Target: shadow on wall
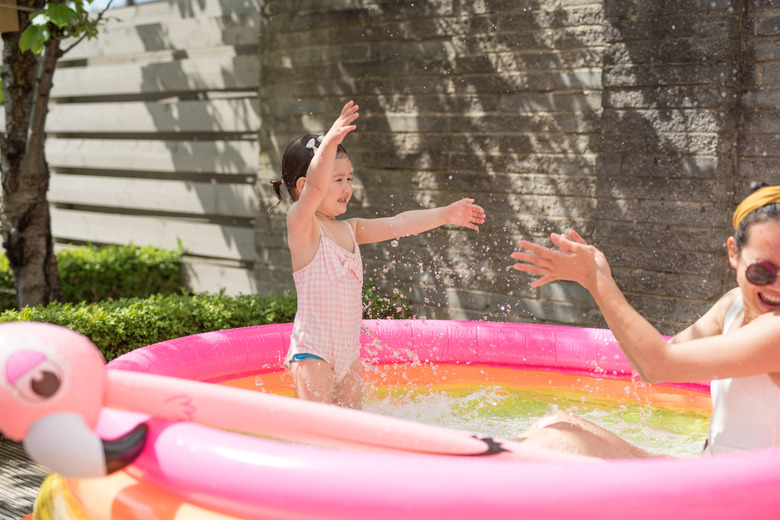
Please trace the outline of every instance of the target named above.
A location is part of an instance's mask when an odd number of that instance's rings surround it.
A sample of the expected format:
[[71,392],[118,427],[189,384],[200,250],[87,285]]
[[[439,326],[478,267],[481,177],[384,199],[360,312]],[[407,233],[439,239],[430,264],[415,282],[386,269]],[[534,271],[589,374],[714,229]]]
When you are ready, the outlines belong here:
[[[543,239],[548,233],[573,227],[598,244],[611,260],[615,277],[635,307],[668,334],[695,320],[726,288],[730,278],[722,247],[728,232],[728,216],[734,208],[735,153],[742,67],[739,50],[746,15],[727,1],[699,4],[606,1],[552,8],[543,2],[439,2],[336,2],[345,8],[289,6],[269,1],[264,18],[261,146],[266,150],[265,179],[278,176],[279,153],[292,136],[308,131],[325,131],[343,102],[352,97],[363,107],[360,128],[346,143],[352,156],[357,188],[350,215],[383,216],[422,206],[445,204],[470,195],[488,210],[489,220],[479,234],[456,230],[438,230],[391,245],[365,247],[367,274],[383,291],[398,287],[419,315],[446,318],[532,320],[583,325],[604,325],[589,296],[572,284],[551,284],[540,290],[527,289],[528,278],[506,270],[516,238]],[[268,219],[269,234],[284,233],[282,218]],[[276,271],[287,258],[279,252],[274,263]],[[280,279],[292,287],[289,272]]]
[[610,260],[613,274],[632,305],[665,333],[674,334],[701,315],[726,289],[730,278],[724,246],[729,230],[729,217],[734,207],[733,183],[736,176],[732,143],[737,142],[736,123],[738,106],[740,15],[725,2],[713,2],[711,8],[692,13],[689,7],[670,3],[640,2],[606,2],[603,107],[596,188],[599,221],[592,238]]
[[[488,220],[478,234],[467,230],[440,229],[391,243],[363,248],[367,278],[383,291],[400,290],[417,315],[442,318],[594,323],[593,305],[578,286],[558,284],[551,292],[527,288],[528,278],[507,269],[517,238],[541,238],[550,232],[572,226],[592,235],[596,208],[596,164],[601,108],[601,71],[603,47],[603,14],[600,4],[563,9],[547,7],[543,1],[495,5],[442,2],[371,2],[371,6],[347,9],[289,6],[281,2],[268,2],[262,43],[261,148],[267,152],[267,172],[261,173],[261,190],[266,190],[267,179],[279,176],[280,153],[291,138],[306,131],[325,132],[345,101],[353,97],[361,107],[360,129],[344,142],[352,158],[356,188],[349,216],[387,216],[406,210],[447,204],[469,195],[488,211]],[[268,233],[284,234],[283,215],[268,219]],[[261,197],[266,207],[273,197]]]
[[[150,63],[142,68],[142,90],[150,97],[157,95],[160,99],[147,102],[147,109],[157,131],[155,138],[163,140],[177,178],[198,201],[200,207],[191,209],[221,234],[221,245],[215,242],[212,252],[219,252],[224,246],[238,267],[252,269],[255,256],[254,231],[257,203],[254,189],[257,167],[257,131],[259,127],[259,102],[256,95],[259,78],[258,48],[261,2],[256,0],[209,2],[197,0],[178,2],[179,17],[169,16],[164,23],[141,24],[134,27],[147,52],[174,50],[173,59],[164,63]],[[209,257],[208,248],[202,248],[196,255]]]

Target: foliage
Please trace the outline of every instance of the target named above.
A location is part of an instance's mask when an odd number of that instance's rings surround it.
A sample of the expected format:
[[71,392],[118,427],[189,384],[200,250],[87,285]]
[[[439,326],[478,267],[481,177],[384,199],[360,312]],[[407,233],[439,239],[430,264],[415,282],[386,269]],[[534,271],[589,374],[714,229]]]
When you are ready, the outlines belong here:
[[[20,310],[8,310],[0,314],[0,323],[14,321],[37,321],[58,324],[87,335],[103,353],[107,361],[136,348],[179,337],[212,331],[256,325],[293,322],[297,307],[297,297],[292,291],[269,296],[251,295],[227,296],[223,293],[213,295],[159,294],[146,298],[123,298],[92,303],[52,303],[46,306],[26,307]],[[367,287],[364,296],[364,317],[368,319],[408,317],[408,312],[398,301],[396,292],[395,299],[384,297]]]
[[5,254],[0,253],[0,310],[11,309],[18,307],[12,271],[8,258]]
[[79,332],[90,338],[109,360],[139,347],[166,340],[199,333],[255,325],[292,322],[296,307],[296,296],[291,293],[281,293],[275,296],[243,295],[230,297],[223,294],[211,295],[156,295],[149,298],[125,298],[88,304],[54,303],[45,306],[27,307],[19,311],[9,310],[0,314],[0,323],[12,321],[37,321],[58,324]]
[[[184,288],[182,265],[182,248],[163,250],[151,246],[121,245],[111,245],[99,247],[91,245],[73,247],[59,251],[55,254],[62,285],[63,302],[95,302],[111,298],[146,297],[159,293],[180,293]],[[17,308],[17,301],[15,296],[13,275],[6,255],[0,253],[0,310]]]
[[404,304],[400,291],[395,287],[390,296],[386,296],[379,293],[377,289],[365,284],[363,294],[364,319],[377,319],[381,318],[396,319],[409,319],[412,315],[410,308]]
[[[77,40],[73,45],[85,38],[91,39],[98,36],[99,28],[103,20],[105,9],[93,17],[87,8],[94,0],[72,0],[67,3],[46,3],[43,9],[33,12],[29,14],[30,25],[22,33],[19,40],[19,48],[23,51],[29,51],[39,55],[43,50],[45,43],[54,35],[60,39],[73,38]],[[0,103],[3,103],[4,93],[2,87],[2,78],[0,78]]]
[[182,291],[184,287],[182,267],[182,249],[163,250],[150,246],[130,246],[108,245],[99,248],[92,246],[71,248],[58,252],[57,258],[61,279],[64,302],[94,302],[110,298],[131,297],[145,297],[159,293],[173,293]]

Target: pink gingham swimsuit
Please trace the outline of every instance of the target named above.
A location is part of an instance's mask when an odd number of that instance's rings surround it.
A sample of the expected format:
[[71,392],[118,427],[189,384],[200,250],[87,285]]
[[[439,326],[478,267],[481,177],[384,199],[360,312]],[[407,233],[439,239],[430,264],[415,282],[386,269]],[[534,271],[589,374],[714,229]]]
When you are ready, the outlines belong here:
[[362,295],[363,277],[362,260],[352,227],[347,221],[353,240],[353,252],[347,251],[325,235],[322,226],[318,221],[321,235],[318,250],[310,263],[293,274],[297,295],[297,309],[289,349],[285,361],[287,367],[295,354],[311,354],[322,358],[333,368],[336,381],[340,382],[359,356],[360,348],[359,334],[362,321]]

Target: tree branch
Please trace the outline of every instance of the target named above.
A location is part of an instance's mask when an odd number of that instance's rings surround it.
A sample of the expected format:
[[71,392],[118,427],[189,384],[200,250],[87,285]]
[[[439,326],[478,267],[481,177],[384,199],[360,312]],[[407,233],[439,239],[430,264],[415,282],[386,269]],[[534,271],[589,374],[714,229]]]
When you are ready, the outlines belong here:
[[[87,22],[97,27],[98,27],[100,23],[111,6],[114,0],[109,0],[105,8],[99,12],[94,21]],[[89,33],[85,32],[77,38],[74,42],[64,49],[60,51],[62,56],[71,50],[85,39],[89,37]]]
[[30,154],[31,150],[43,149],[45,137],[45,122],[48,111],[48,104],[53,83],[53,77],[56,64],[62,53],[59,47],[60,40],[53,36],[45,43],[38,76],[39,80],[36,87],[32,105],[32,111],[26,146],[26,154]]

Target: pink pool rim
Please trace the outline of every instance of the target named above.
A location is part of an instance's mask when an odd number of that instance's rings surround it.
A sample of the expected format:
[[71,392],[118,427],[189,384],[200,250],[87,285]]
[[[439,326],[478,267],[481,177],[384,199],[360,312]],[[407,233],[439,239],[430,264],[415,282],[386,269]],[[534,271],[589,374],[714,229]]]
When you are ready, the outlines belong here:
[[[140,459],[116,476],[63,483],[86,517],[124,518],[261,519],[476,519],[616,519],[707,518],[711,520],[741,518],[774,519],[780,509],[780,448],[731,455],[583,463],[560,460],[510,460],[506,458],[441,456],[330,448],[249,436],[190,423],[174,423],[150,419],[151,439]],[[368,320],[364,322],[363,356],[374,364],[404,363],[415,360],[440,364],[481,365],[587,374],[607,378],[630,378],[631,369],[608,330],[529,324],[425,320]],[[159,343],[121,356],[108,365],[109,370],[129,370],[203,381],[216,382],[279,370],[291,333],[290,323],[212,332]],[[101,421],[101,434],[109,435],[145,418],[112,410]],[[705,391],[707,385],[691,384],[690,389]]]

